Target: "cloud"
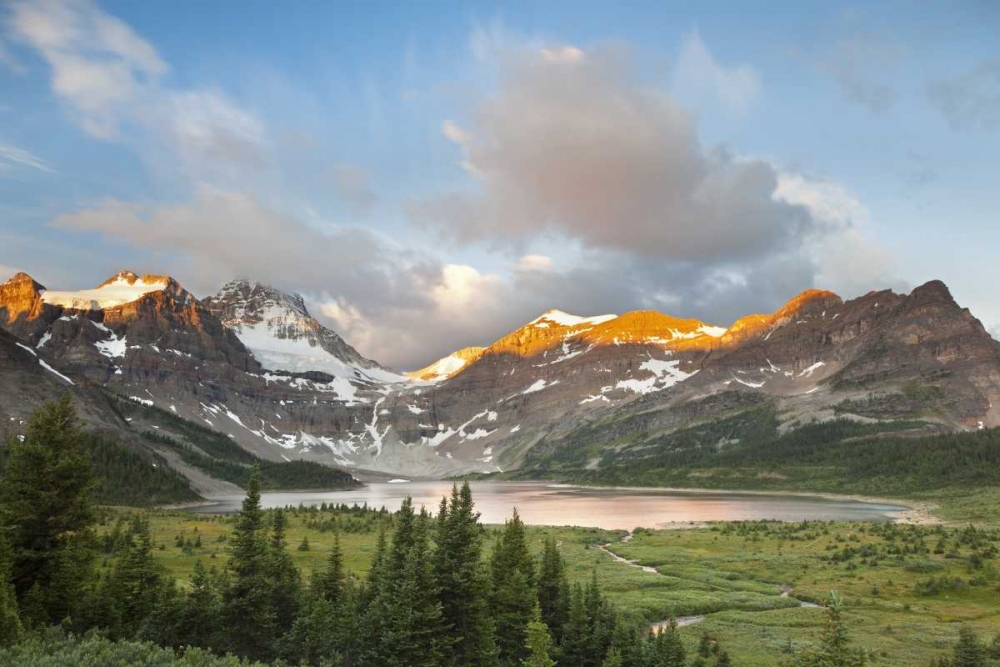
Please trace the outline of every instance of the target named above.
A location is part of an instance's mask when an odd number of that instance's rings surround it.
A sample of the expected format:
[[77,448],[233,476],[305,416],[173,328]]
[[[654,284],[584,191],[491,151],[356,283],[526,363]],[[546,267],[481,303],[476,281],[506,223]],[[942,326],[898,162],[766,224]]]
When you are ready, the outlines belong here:
[[62,99],[75,108],[85,129],[94,136],[106,139],[117,135],[123,107],[134,99],[143,87],[156,81],[168,69],[154,48],[120,20],[105,13],[88,0],[38,0],[33,2],[15,2],[11,8],[9,24],[15,38],[34,47],[53,69],[52,89]]
[[857,36],[850,39],[839,41],[830,55],[820,64],[820,68],[831,74],[837,81],[845,98],[850,102],[858,105],[877,115],[885,114],[892,108],[899,98],[899,92],[883,79],[884,72],[898,66],[902,58],[902,48],[874,36]]
[[0,166],[22,166],[48,173],[56,173],[56,170],[52,167],[44,160],[26,150],[7,144],[0,143]]
[[760,91],[760,77],[755,69],[745,64],[730,68],[720,65],[709,51],[697,30],[694,30],[685,37],[673,74],[673,88],[678,94],[722,104],[726,109],[736,113],[745,113],[756,99]]
[[217,90],[172,88],[164,85],[163,78],[169,69],[154,46],[117,18],[110,15],[88,0],[36,0],[14,2],[8,17],[8,28],[17,40],[35,49],[51,69],[51,90],[86,132],[98,139],[128,143],[135,146],[155,171],[166,169],[163,155],[170,155],[192,182],[220,176],[232,179],[235,170],[262,165],[267,134],[262,121]]
[[553,261],[551,257],[543,255],[530,254],[520,257],[517,265],[520,270],[537,271],[551,271],[553,268]]
[[965,132],[978,130],[993,131],[1000,128],[1000,60],[991,60],[981,62],[967,72],[948,78],[933,81],[927,84],[926,92],[930,102],[946,119],[953,130]]
[[409,204],[410,215],[417,223],[462,243],[485,241],[514,245],[543,233],[559,233],[593,248],[613,248],[643,255],[682,260],[716,261],[757,255],[796,241],[810,222],[803,209],[771,198],[778,179],[771,165],[762,160],[739,159],[724,150],[705,150],[699,142],[692,117],[661,92],[641,86],[629,52],[609,46],[577,58],[549,58],[536,51],[511,62],[497,92],[479,107],[471,130],[447,124],[443,133],[458,146],[481,191],[477,195],[455,192]]
[[813,268],[815,284],[850,297],[875,289],[887,288],[903,291],[909,290],[909,285],[897,277],[896,267],[887,249],[870,238],[865,232],[870,216],[868,209],[842,185],[827,179],[809,178],[801,174],[782,172],[775,197],[807,208],[817,224],[813,234],[805,239],[802,249],[803,255],[808,258]]
[[220,91],[178,91],[170,95],[169,139],[177,145],[184,160],[191,162],[198,162],[206,158],[223,163],[262,163],[261,145],[264,141],[264,129],[262,121],[254,115],[238,107]]
[[435,275],[436,263],[396,247],[369,230],[347,227],[329,227],[324,232],[294,217],[267,206],[248,194],[200,187],[194,200],[181,205],[149,206],[108,199],[96,207],[60,216],[52,223],[59,229],[92,232],[148,250],[181,255],[177,263],[186,270],[186,279],[202,291],[213,291],[225,280],[241,275],[288,288],[317,291],[334,287],[352,301],[368,301],[375,304],[403,302],[421,304],[420,286]]

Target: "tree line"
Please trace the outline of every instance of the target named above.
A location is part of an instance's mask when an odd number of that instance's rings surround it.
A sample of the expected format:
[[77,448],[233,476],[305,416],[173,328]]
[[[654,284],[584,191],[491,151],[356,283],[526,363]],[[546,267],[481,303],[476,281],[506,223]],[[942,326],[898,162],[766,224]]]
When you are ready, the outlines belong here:
[[[38,638],[54,625],[79,634],[98,628],[108,642],[145,642],[180,651],[194,646],[213,654],[277,664],[358,667],[515,667],[687,667],[689,660],[675,625],[653,634],[624,621],[599,589],[595,575],[587,585],[569,584],[564,561],[553,539],[547,541],[541,554],[530,553],[525,526],[515,511],[488,554],[469,484],[454,487],[433,516],[406,500],[394,518],[391,538],[382,528],[369,573],[362,581],[345,572],[343,553],[336,538],[323,567],[307,581],[291,559],[284,511],[261,508],[261,469],[253,467],[244,500],[228,542],[229,558],[221,570],[198,564],[189,585],[180,587],[157,563],[149,523],[143,513],[134,513],[108,568],[97,569],[96,509],[92,499],[96,478],[69,398],[42,407],[29,422],[24,440],[11,442],[0,489],[0,645],[46,645]],[[714,642],[696,664],[731,664],[728,655]]]

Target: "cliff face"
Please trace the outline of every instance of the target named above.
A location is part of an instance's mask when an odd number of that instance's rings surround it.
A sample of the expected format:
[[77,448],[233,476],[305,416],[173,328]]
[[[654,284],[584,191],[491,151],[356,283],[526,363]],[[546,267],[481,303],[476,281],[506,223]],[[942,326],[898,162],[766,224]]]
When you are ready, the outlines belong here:
[[406,378],[367,359],[310,316],[302,299],[250,281],[235,281],[202,303],[170,278],[121,273],[93,290],[51,293],[23,273],[0,287],[0,324],[57,369],[226,433],[246,448],[270,459],[304,458],[413,476],[507,469],[518,466],[540,441],[555,442],[584,424],[613,421],[630,414],[616,437],[630,436],[629,429],[664,433],[694,419],[713,419],[702,407],[709,396],[719,412],[766,401],[775,403],[786,427],[850,414],[851,404],[875,406],[857,419],[919,419],[936,428],[969,429],[1000,424],[1000,345],[969,312],[957,305],[942,282],[927,283],[906,296],[882,290],[846,302],[829,292],[810,289],[774,313],[746,316],[727,328],[646,310],[584,318],[553,310],[485,347],[464,349]]

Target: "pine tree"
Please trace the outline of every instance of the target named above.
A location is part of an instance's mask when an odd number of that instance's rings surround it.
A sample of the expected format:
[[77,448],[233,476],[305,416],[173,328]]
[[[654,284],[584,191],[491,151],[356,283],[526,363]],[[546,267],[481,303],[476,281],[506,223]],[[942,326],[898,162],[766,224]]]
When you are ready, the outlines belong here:
[[565,566],[554,537],[548,536],[545,542],[539,569],[537,587],[541,619],[549,629],[554,642],[558,645],[562,643],[562,631],[568,615],[568,602],[566,594],[568,590],[568,585],[565,573]]
[[686,667],[686,653],[675,623],[672,619],[668,627],[662,628],[649,639],[649,654],[647,658],[647,666],[652,667]]
[[537,591],[535,587],[534,562],[527,548],[524,525],[515,508],[512,518],[507,521],[494,549],[491,563],[492,587],[490,599],[490,611],[495,627],[498,655],[501,666],[519,666],[527,657],[526,643],[528,626],[532,620],[537,602]]
[[332,547],[327,559],[326,569],[314,577],[313,584],[313,592],[329,602],[336,604],[343,599],[344,579],[343,553],[340,546],[339,533],[334,533]]
[[267,575],[271,592],[270,602],[278,634],[283,634],[290,630],[298,611],[299,600],[301,592],[301,581],[300,574],[287,549],[285,516],[283,511],[279,509],[272,513],[272,530],[267,559]]
[[276,636],[276,621],[272,604],[268,541],[265,534],[264,517],[260,499],[260,467],[255,465],[251,473],[247,490],[230,542],[231,553],[226,570],[227,577],[223,593],[223,633],[227,648],[237,655],[258,659],[266,659],[270,657]]
[[609,652],[607,656],[602,663],[600,667],[623,667],[624,663],[621,653],[617,647],[613,647]]
[[75,606],[83,599],[83,592],[90,577],[93,553],[91,528],[95,520],[91,499],[95,482],[89,457],[84,449],[75,411],[67,394],[63,399],[44,405],[32,416],[23,442],[12,441],[0,486],[0,523],[7,537],[11,554],[11,575],[23,619],[29,625],[60,622],[71,615]]
[[10,583],[10,574],[8,549],[2,533],[0,531],[0,648],[13,644],[21,638],[22,629],[19,617],[16,596],[13,587]]
[[526,648],[526,657],[522,663],[523,667],[555,667],[556,663],[550,656],[550,650],[552,642],[548,629],[541,619],[540,610],[536,605],[532,619],[527,628],[525,648]]
[[563,640],[560,653],[560,664],[569,667],[576,667],[589,664],[593,660],[599,660],[599,657],[592,656],[590,652],[589,629],[583,590],[578,582],[572,589],[570,596],[569,612],[563,633]]
[[593,658],[592,662],[596,667],[611,647],[614,631],[615,620],[613,611],[601,595],[595,570],[585,592],[584,601],[586,612],[589,644],[588,649]]
[[987,667],[987,654],[986,649],[973,629],[967,626],[960,626],[959,631],[959,638],[954,650],[953,658],[951,663],[952,667]]
[[436,525],[437,529],[435,538],[437,546],[434,557],[434,574],[440,597],[446,632],[446,644],[450,644],[450,659],[446,663],[458,667],[481,667],[495,663],[495,641],[486,603],[487,586],[481,570],[481,538],[478,520],[479,514],[475,512],[470,487],[466,481],[460,489],[453,487],[450,503],[443,501]]
[[220,602],[216,583],[210,573],[205,568],[199,559],[195,564],[190,590],[187,594],[183,611],[180,633],[186,644],[202,647],[211,647],[216,639],[219,624]]
[[373,627],[381,628],[375,636],[370,638],[378,643],[378,647],[371,647],[366,651],[364,664],[392,666],[435,667],[442,664],[442,634],[443,626],[440,603],[431,567],[428,537],[429,516],[423,510],[419,516],[414,514],[411,498],[406,498],[396,518],[397,528],[390,548],[382,566],[381,579],[367,616],[366,629],[370,634]]
[[139,630],[155,611],[163,582],[159,567],[154,559],[148,517],[137,513],[132,519],[125,545],[120,553],[111,576],[107,582],[105,597],[112,601],[115,618],[112,622],[118,636],[131,638],[137,636]]
[[821,634],[819,649],[802,653],[795,662],[802,667],[865,667],[868,663],[867,653],[863,649],[855,650],[851,648],[846,627],[842,617],[843,611],[843,601],[835,591],[831,591],[830,597],[826,607],[827,615],[827,622]]
[[375,667],[384,663],[386,658],[386,649],[383,639],[388,630],[390,621],[388,617],[387,598],[384,590],[388,585],[389,578],[388,567],[389,558],[386,534],[383,526],[379,532],[374,557],[359,599],[358,610],[360,619],[355,634],[357,664],[363,667]]

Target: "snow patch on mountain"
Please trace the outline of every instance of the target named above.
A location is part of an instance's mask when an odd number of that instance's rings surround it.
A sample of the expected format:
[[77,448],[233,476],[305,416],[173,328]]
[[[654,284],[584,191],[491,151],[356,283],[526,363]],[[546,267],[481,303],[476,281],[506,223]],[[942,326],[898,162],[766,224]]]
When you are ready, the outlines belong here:
[[680,370],[680,360],[661,360],[650,358],[640,365],[640,370],[648,371],[653,375],[643,380],[633,379],[619,380],[614,389],[621,389],[640,394],[646,394],[663,390],[671,387],[695,375],[697,371],[690,373]]
[[553,309],[548,311],[528,324],[541,328],[547,327],[549,322],[564,327],[574,327],[586,324],[594,326],[615,319],[618,315],[610,314],[597,316],[583,317],[570,314],[563,311]]
[[118,306],[135,301],[147,294],[165,289],[169,283],[168,278],[152,277],[139,278],[132,274],[122,273],[95,289],[75,291],[41,291],[42,302],[77,310],[100,310]]
[[94,326],[109,336],[107,340],[94,342],[94,345],[101,354],[111,359],[121,358],[124,357],[128,348],[127,344],[126,335],[119,338],[116,334],[103,324],[91,321]]

